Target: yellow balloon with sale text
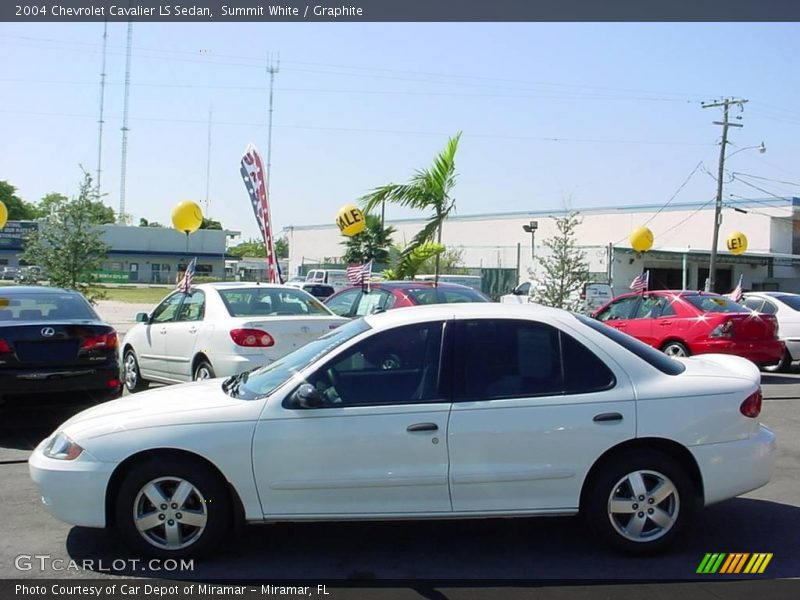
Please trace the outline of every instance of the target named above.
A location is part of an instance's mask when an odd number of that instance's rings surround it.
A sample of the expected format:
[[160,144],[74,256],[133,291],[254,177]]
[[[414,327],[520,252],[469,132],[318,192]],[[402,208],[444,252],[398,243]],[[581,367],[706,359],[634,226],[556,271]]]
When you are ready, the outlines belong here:
[[365,227],[365,217],[362,211],[357,207],[351,204],[342,207],[338,212],[336,216],[336,223],[342,234],[346,236],[352,236],[361,233]]

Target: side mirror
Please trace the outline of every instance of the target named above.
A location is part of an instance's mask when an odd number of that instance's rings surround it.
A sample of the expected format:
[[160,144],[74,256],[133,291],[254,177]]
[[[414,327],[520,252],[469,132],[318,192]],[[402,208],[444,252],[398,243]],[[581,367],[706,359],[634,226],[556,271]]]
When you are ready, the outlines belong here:
[[308,383],[304,383],[292,394],[292,406],[303,408],[317,408],[323,404],[323,398],[319,391],[312,385]]
[[148,314],[143,312],[141,312],[136,314],[135,319],[136,323],[145,323],[149,322],[149,318],[150,318]]
[[512,292],[513,295],[520,296],[527,296],[528,292],[527,291],[523,291],[522,286],[517,286]]

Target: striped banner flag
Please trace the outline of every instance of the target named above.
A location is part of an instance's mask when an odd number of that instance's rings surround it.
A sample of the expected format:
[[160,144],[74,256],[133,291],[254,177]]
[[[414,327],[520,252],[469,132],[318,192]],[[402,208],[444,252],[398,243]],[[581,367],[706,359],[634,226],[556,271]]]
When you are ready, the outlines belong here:
[[646,271],[639,275],[632,281],[630,285],[630,289],[635,292],[643,292],[648,290],[649,286],[649,271]]
[[176,289],[181,291],[185,293],[189,293],[191,289],[192,279],[196,269],[197,258],[195,257],[189,262],[182,278],[177,282]]
[[248,144],[241,161],[240,172],[249,195],[252,207],[265,245],[267,266],[267,279],[269,283],[281,283],[280,275],[275,251],[268,197],[265,181],[265,171],[262,159],[253,144]]

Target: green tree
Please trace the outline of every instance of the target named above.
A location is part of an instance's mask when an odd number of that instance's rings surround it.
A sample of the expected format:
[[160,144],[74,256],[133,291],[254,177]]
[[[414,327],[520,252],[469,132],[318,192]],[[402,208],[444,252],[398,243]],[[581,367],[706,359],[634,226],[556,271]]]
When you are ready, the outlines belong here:
[[0,181],[0,199],[5,205],[8,211],[8,220],[34,220],[39,216],[35,206],[24,201],[16,195],[16,188],[7,181]]
[[[116,222],[116,216],[113,208],[106,206],[101,200],[91,200],[86,204],[90,219],[93,224],[112,224]],[[60,212],[63,206],[70,202],[69,198],[62,194],[53,192],[46,195],[40,200],[37,207],[39,217],[46,217],[54,212]]]
[[284,236],[275,240],[274,244],[275,248],[275,252],[278,258],[289,258],[289,240]]
[[[366,212],[371,212],[385,202],[391,203],[433,213],[424,227],[403,250],[403,256],[409,255],[421,246],[436,239],[437,244],[441,245],[443,223],[455,207],[455,199],[450,196],[456,180],[455,167],[455,157],[461,135],[460,131],[455,137],[449,139],[446,146],[434,160],[433,164],[426,170],[418,170],[407,184],[391,184],[378,188],[361,198]],[[440,259],[437,253],[434,272],[436,282],[440,271]]]
[[372,259],[377,263],[385,264],[389,263],[389,252],[392,242],[392,236],[397,232],[393,226],[382,226],[380,217],[370,214],[366,214],[365,221],[365,229],[360,233],[349,237],[342,243],[346,249],[342,260],[346,263],[365,263]]
[[[577,294],[589,277],[589,267],[584,251],[576,244],[576,230],[582,221],[578,212],[571,212],[555,220],[557,233],[544,241],[543,245],[549,250],[549,254],[539,259],[544,272],[540,280],[541,285],[532,286],[531,296],[534,301],[549,306],[571,310],[579,310],[581,304]],[[535,274],[529,269],[531,280],[537,280]]]
[[394,267],[384,270],[383,275],[385,280],[394,280],[413,279],[420,271],[423,265],[428,261],[434,260],[446,249],[440,244],[431,242],[427,242],[420,245],[408,252],[404,252],[400,255],[399,260]]
[[50,283],[54,286],[74,289],[82,293],[92,302],[103,297],[102,292],[91,287],[96,281],[95,272],[100,269],[110,247],[101,240],[101,232],[95,225],[96,214],[92,208],[94,193],[91,175],[84,171],[84,178],[80,186],[78,196],[74,199],[56,203],[51,212],[40,221],[38,230],[28,236],[20,259],[28,263],[43,266],[47,272]]
[[201,224],[200,229],[219,230],[224,229],[220,221],[204,217]]
[[266,257],[266,252],[264,242],[254,239],[250,239],[228,249],[228,253],[241,258],[246,256],[251,257]]
[[148,219],[144,218],[140,218],[139,221],[139,227],[150,227],[161,228],[164,226],[158,222],[154,221],[149,221]]

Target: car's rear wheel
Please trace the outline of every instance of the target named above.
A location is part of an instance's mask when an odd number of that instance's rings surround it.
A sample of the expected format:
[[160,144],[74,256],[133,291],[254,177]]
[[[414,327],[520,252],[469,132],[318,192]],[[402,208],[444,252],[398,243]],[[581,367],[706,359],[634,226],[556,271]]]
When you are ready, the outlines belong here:
[[645,555],[660,552],[670,545],[680,533],[693,512],[696,499],[691,481],[680,464],[668,456],[658,452],[646,450],[638,450],[629,456],[619,456],[602,465],[589,482],[582,509],[591,526],[599,536],[615,549],[628,554]]
[[149,461],[133,468],[121,484],[116,503],[116,523],[125,542],[132,548],[143,555],[164,558],[201,556],[217,546],[222,541],[230,520],[230,500],[225,484],[218,475],[201,462],[177,458],[168,458],[163,460]]
[[214,370],[210,363],[206,360],[201,360],[196,364],[193,374],[193,381],[200,381],[210,379],[212,379],[216,377]]
[[144,390],[149,387],[149,382],[141,377],[137,358],[133,349],[129,348],[124,352],[123,362],[124,384],[127,390],[132,393]]
[[779,362],[773,365],[762,366],[762,370],[772,373],[777,372],[783,372],[789,370],[791,363],[791,357],[788,351],[789,350],[785,350]]
[[676,341],[672,341],[665,343],[662,347],[662,352],[668,356],[673,357],[686,357],[690,356],[689,350],[683,343]]

